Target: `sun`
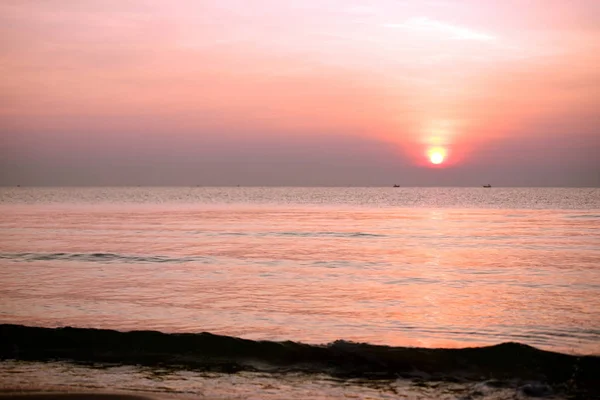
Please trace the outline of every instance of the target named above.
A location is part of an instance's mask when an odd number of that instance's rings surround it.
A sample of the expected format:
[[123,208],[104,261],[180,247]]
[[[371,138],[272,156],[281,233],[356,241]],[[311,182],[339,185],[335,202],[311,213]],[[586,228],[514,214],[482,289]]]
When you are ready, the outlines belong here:
[[428,156],[431,163],[437,165],[441,164],[445,161],[446,153],[445,149],[441,148],[433,148],[428,151]]
[[444,161],[444,157],[442,153],[437,152],[430,155],[430,159],[431,163],[436,164],[440,164]]

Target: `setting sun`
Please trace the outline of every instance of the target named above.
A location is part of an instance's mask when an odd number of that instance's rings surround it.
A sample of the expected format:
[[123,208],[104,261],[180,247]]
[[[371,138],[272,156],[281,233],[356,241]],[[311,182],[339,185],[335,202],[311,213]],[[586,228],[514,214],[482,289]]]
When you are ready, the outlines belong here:
[[432,148],[434,149],[430,149],[428,153],[429,159],[432,164],[438,165],[444,162],[446,155],[446,153],[444,149],[440,148]]
[[435,153],[430,156],[430,161],[434,164],[439,164],[443,162],[444,158],[444,156],[440,153]]

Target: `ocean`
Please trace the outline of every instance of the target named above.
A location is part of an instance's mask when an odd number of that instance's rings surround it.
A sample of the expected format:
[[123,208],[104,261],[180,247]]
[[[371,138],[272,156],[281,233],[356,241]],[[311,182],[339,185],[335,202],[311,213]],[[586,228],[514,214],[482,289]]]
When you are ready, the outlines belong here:
[[217,398],[391,398],[505,399],[542,393],[557,399],[567,395],[592,396],[597,388],[589,378],[600,364],[600,188],[391,188],[201,187],[29,188],[0,188],[0,359],[0,389],[26,388],[33,381],[43,389],[95,390],[99,388],[164,396]]

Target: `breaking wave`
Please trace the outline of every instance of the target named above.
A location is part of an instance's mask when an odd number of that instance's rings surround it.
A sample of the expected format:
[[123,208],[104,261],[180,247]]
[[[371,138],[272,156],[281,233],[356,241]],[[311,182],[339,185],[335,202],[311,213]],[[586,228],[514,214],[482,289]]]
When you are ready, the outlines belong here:
[[525,382],[530,381],[544,382],[550,385],[590,396],[600,395],[600,385],[597,381],[597,373],[600,369],[600,356],[578,356],[546,351],[518,343],[505,343],[493,346],[457,349],[435,349],[381,346],[340,340],[326,345],[312,345],[289,341],[284,342],[256,341],[207,333],[163,333],[155,331],[142,331],[122,332],[111,330],[72,328],[45,328],[5,324],[0,326],[0,359],[28,360],[32,361],[67,360],[75,362],[144,365],[222,372],[257,371],[277,373],[292,372],[323,373],[338,377],[377,379],[416,378],[435,380],[466,381],[488,379]]

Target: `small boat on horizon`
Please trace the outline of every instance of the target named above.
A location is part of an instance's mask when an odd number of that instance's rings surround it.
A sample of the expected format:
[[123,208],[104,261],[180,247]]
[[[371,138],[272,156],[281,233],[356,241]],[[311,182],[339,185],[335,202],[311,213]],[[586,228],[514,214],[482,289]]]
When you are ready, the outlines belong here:
[[483,185],[483,188],[491,188],[491,185],[489,184],[485,184],[487,185]]
[[398,188],[401,186],[397,184],[394,184],[393,186],[394,188]]

